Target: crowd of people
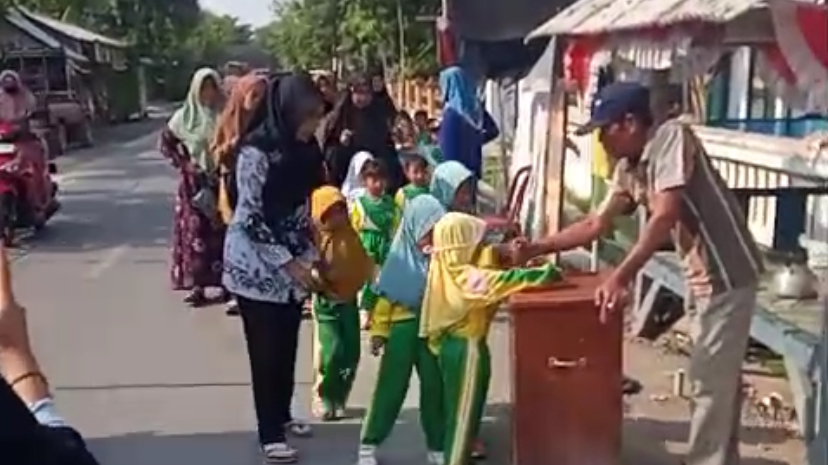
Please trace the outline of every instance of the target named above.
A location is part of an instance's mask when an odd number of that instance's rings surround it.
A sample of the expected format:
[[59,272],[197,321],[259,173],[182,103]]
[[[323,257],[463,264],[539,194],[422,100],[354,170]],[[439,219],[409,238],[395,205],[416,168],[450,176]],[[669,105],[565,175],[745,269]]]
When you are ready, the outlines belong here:
[[[423,382],[422,393],[430,399],[422,414],[431,464],[463,464],[471,455],[481,458],[486,454],[479,442],[475,443],[490,372],[485,337],[494,308],[511,292],[556,277],[553,267],[507,272],[497,270],[510,264],[512,248],[498,244],[484,244],[485,223],[474,216],[476,183],[480,176],[482,145],[498,135],[496,127],[478,100],[474,84],[458,66],[441,73],[448,133],[421,111],[412,115],[396,109],[381,74],[352,76],[340,92],[331,77],[295,73],[270,79],[253,74],[237,78],[225,99],[220,74],[209,68],[195,72],[185,104],[174,113],[161,137],[161,151],[181,175],[176,198],[171,274],[173,289],[187,292],[182,300],[193,307],[227,301],[229,314],[240,315],[249,359],[259,438],[267,462],[286,463],[298,460],[297,450],[288,444],[288,435],[305,436],[312,432],[293,392],[300,324],[306,307],[315,321],[317,382],[313,412],[324,422],[343,419],[360,358],[361,330],[370,331],[371,352],[382,359],[372,404],[364,420],[358,462],[363,465],[377,464],[377,448],[392,431],[415,367]],[[462,291],[471,282],[479,289],[473,296]],[[467,374],[469,362],[478,368]]]
[[[287,437],[313,433],[293,396],[301,320],[307,306],[316,324],[314,412],[324,422],[344,419],[361,355],[361,330],[369,331],[370,354],[380,358],[373,395],[363,420],[358,447],[358,465],[378,464],[378,450],[392,432],[415,370],[421,383],[420,416],[430,464],[467,465],[472,457],[485,455],[477,441],[491,374],[487,337],[497,306],[511,294],[561,278],[554,265],[526,267],[531,258],[588,244],[612,226],[612,219],[644,204],[652,214],[637,243],[596,292],[596,305],[602,313],[620,310],[631,279],[672,234],[686,265],[696,308],[692,315],[695,346],[690,365],[694,391],[688,465],[729,465],[738,463],[740,373],[762,261],[739,208],[693,134],[680,119],[657,120],[649,110],[649,90],[637,84],[615,83],[602,90],[585,132],[598,131],[603,145],[617,161],[608,198],[598,210],[577,223],[536,242],[492,243],[485,222],[475,215],[483,145],[497,135],[497,127],[478,101],[474,84],[459,66],[441,71],[442,121],[436,129],[423,113],[411,117],[396,109],[380,76],[355,76],[340,93],[331,77],[317,78],[298,72],[272,79],[251,74],[237,79],[226,98],[220,73],[208,68],[195,72],[185,104],[174,113],[161,137],[161,150],[179,174],[170,282],[196,308],[217,300],[229,303],[228,313],[240,316],[247,349],[259,441],[266,463],[295,463],[300,456]],[[24,312],[12,296],[5,254],[0,265],[0,363],[6,383],[0,383],[0,427],[4,437],[23,437],[22,429],[12,434],[7,410],[21,417],[16,423],[62,432],[63,443],[80,441],[58,414],[28,343]]]

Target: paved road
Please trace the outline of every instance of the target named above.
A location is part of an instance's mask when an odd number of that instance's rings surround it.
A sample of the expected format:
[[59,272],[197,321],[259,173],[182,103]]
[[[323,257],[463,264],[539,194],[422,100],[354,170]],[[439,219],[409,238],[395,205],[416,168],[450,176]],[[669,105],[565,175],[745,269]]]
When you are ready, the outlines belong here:
[[[56,390],[59,406],[68,419],[86,434],[104,465],[250,465],[258,463],[247,371],[238,320],[225,316],[219,307],[192,311],[179,303],[181,296],[169,290],[167,270],[172,194],[175,183],[172,170],[154,149],[155,137],[151,134],[127,143],[74,155],[60,160],[64,208],[41,237],[33,238],[18,255],[14,270],[17,292],[29,310],[30,326],[37,352]],[[307,465],[347,465],[355,462],[359,420],[316,426],[315,438],[296,441]],[[508,396],[505,380],[507,344],[503,322],[493,332],[496,374],[491,397],[493,417],[487,418],[486,432],[494,450],[490,464],[506,464],[507,452],[502,445],[508,435],[500,406]],[[422,439],[416,420],[416,388],[411,391],[401,423],[385,449],[390,464],[411,465],[424,463]],[[304,403],[309,404],[309,388],[312,377],[311,324],[304,325],[298,376]],[[352,404],[359,414],[369,398],[377,360],[365,357]]]

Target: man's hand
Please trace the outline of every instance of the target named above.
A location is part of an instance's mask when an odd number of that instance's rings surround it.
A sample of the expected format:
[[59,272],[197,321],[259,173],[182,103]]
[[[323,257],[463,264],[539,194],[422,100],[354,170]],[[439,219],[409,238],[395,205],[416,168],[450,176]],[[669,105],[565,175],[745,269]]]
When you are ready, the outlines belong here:
[[504,265],[509,267],[522,265],[527,262],[530,257],[527,248],[529,244],[529,240],[524,237],[518,237],[497,247],[497,252]]
[[599,311],[599,319],[602,323],[606,323],[609,319],[609,314],[624,306],[628,297],[628,283],[623,281],[618,275],[612,274],[604,283],[595,290],[595,304]]
[[346,129],[341,132],[340,137],[340,142],[342,145],[346,145],[350,144],[353,134],[352,130]]
[[380,356],[383,350],[386,343],[386,338],[379,336],[372,336],[370,339],[370,351],[373,356]]

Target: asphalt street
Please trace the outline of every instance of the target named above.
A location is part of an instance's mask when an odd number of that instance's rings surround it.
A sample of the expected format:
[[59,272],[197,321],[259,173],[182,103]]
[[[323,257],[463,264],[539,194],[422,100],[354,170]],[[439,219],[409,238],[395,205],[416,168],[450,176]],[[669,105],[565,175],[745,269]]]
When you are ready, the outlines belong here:
[[[14,279],[17,292],[28,313],[35,349],[52,383],[62,414],[89,438],[91,446],[103,465],[250,465],[258,463],[248,371],[238,319],[226,316],[220,307],[190,310],[181,303],[182,295],[169,290],[168,269],[173,194],[176,182],[174,171],[155,149],[156,134],[150,133],[133,140],[71,154],[58,160],[63,208],[41,235],[29,239],[15,252]],[[359,418],[371,395],[378,361],[365,353],[352,399],[353,419],[334,424],[315,424],[314,438],[295,440],[305,465],[343,465],[355,463],[358,444]],[[503,408],[509,396],[507,379],[508,339],[504,321],[495,326],[492,337],[495,372],[485,429],[492,455],[489,463],[508,464],[508,431]],[[410,465],[425,463],[423,440],[417,422],[417,385],[415,378],[400,422],[382,452],[388,463]],[[309,409],[312,378],[312,324],[303,325],[297,385],[304,405]]]

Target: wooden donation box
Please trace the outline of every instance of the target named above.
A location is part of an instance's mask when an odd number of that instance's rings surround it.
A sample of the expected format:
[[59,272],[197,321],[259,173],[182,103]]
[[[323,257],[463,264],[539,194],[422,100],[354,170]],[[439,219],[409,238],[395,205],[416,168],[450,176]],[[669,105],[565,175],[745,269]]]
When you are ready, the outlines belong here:
[[623,416],[622,391],[622,348],[623,310],[613,312],[603,324],[594,303],[594,291],[602,281],[602,275],[586,274],[569,274],[562,282],[514,295],[510,301],[512,317],[513,397],[513,465],[619,465]]

